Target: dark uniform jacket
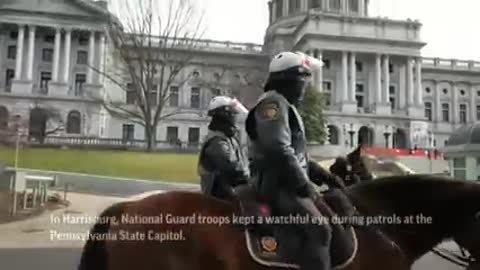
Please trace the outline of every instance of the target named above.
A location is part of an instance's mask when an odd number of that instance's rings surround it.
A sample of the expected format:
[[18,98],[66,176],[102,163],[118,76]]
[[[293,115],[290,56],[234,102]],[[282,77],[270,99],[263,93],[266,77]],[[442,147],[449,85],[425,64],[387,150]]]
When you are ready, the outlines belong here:
[[236,137],[229,137],[219,131],[209,131],[209,134],[202,146],[199,159],[198,169],[198,173],[201,179],[201,189],[204,194],[212,195],[213,189],[214,187],[219,185],[230,188],[247,182],[249,175],[248,163],[242,151],[240,143]]
[[252,173],[257,189],[263,197],[273,195],[280,189],[288,191],[292,194],[299,195],[309,184],[311,180],[318,184],[322,184],[322,181],[326,181],[333,180],[328,177],[325,179],[316,173],[327,174],[316,162],[309,162],[307,152],[307,145],[304,126],[303,122],[296,108],[287,101],[282,95],[275,91],[268,91],[261,96],[257,104],[249,113],[246,124],[247,128],[247,132],[252,142],[251,155],[253,163],[251,167],[256,169]]

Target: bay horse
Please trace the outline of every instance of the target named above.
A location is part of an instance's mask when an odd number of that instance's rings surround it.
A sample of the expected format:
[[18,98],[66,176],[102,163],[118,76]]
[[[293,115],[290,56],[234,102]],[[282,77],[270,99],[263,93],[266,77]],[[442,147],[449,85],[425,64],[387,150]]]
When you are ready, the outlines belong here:
[[478,221],[473,224],[467,229],[459,235],[454,238],[454,241],[463,248],[464,248],[470,253],[469,260],[471,261],[466,270],[480,270],[480,221]]
[[[463,255],[454,255],[464,263],[470,264],[466,270],[480,270],[480,221],[477,221],[453,239],[460,247]],[[372,180],[371,174],[364,158],[361,154],[361,150],[362,146],[361,145],[345,157],[338,157],[330,168],[331,172],[346,179],[349,175],[351,180],[352,175],[357,175],[360,181],[368,181]],[[348,180],[344,181],[348,186],[356,184]],[[463,250],[467,250],[470,254],[466,254]]]
[[[245,270],[287,269],[282,267],[270,267],[260,264],[249,248],[248,239],[243,227],[226,222],[226,218],[236,215],[241,216],[243,211],[240,203],[222,201],[193,192],[173,191],[154,195],[135,201],[117,203],[104,211],[90,232],[91,236],[85,244],[79,266],[79,270],[118,270],[129,269],[144,270],[148,269],[179,270],[183,269],[196,270]],[[356,250],[351,260],[336,269],[357,270],[374,270],[378,269],[401,270],[410,269],[413,263],[443,240],[459,236],[461,232],[477,221],[480,208],[480,185],[464,181],[455,181],[436,176],[420,175],[407,175],[388,177],[362,183],[347,188],[345,192],[361,213],[366,215],[366,219],[377,218],[375,227],[388,235],[389,239],[383,238],[366,227],[355,227]],[[143,222],[120,222],[118,221],[134,217],[156,217],[157,221]],[[176,234],[163,242],[153,237],[144,237],[163,233],[165,235]],[[198,220],[191,222],[191,217],[204,217],[203,224]],[[269,243],[267,247],[276,248]],[[157,222],[162,217],[163,221]]]

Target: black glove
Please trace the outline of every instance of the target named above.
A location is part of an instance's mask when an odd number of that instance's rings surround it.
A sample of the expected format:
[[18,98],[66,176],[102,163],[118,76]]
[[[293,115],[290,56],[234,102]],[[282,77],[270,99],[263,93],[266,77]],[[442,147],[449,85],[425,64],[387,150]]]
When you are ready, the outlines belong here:
[[297,191],[297,195],[304,198],[310,198],[314,201],[317,196],[317,193],[313,186],[312,185],[307,183],[307,184],[303,186]]

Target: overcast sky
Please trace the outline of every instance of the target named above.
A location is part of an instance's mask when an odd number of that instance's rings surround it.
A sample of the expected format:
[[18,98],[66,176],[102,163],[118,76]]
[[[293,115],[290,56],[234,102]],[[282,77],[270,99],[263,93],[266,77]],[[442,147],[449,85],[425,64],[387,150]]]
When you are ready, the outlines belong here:
[[[425,56],[433,56],[445,58],[453,58],[480,61],[480,22],[478,15],[480,8],[480,0],[457,0],[453,1],[443,0],[371,0],[370,13],[373,17],[378,15],[398,19],[418,19],[423,23],[422,40],[428,43],[421,53]],[[197,0],[196,2],[205,9],[205,23],[207,27],[205,38],[243,42],[263,43],[264,32],[268,24],[268,0]]]

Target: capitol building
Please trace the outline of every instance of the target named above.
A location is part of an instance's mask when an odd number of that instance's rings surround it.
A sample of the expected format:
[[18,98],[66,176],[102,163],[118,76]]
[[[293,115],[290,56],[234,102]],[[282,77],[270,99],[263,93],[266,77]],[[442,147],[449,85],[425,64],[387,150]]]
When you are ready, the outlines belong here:
[[[480,121],[480,62],[422,57],[421,50],[427,43],[421,39],[421,22],[412,20],[398,20],[369,16],[369,0],[270,0],[269,5],[269,21],[263,45],[202,40],[197,48],[198,59],[182,72],[205,78],[215,77],[214,67],[227,67],[232,71],[227,80],[218,86],[217,92],[234,94],[250,107],[261,92],[260,81],[266,78],[268,63],[273,55],[282,51],[302,51],[325,62],[323,69],[315,74],[313,84],[327,96],[328,144],[350,148],[361,141],[370,145],[401,148],[443,148],[451,133],[464,124]],[[51,133],[51,136],[66,137],[144,140],[144,127],[127,119],[116,118],[85,94],[90,91],[105,92],[128,101],[128,94],[116,92],[108,81],[88,67],[93,66],[100,70],[113,69],[117,61],[105,30],[108,22],[109,10],[105,1],[74,0],[46,0],[42,1],[20,0],[3,0],[0,4],[0,129],[6,126],[10,118],[15,115],[27,119],[31,129],[54,129],[53,124],[36,119],[40,109],[51,108],[66,128]],[[198,143],[206,135],[208,120],[205,109],[213,93],[199,86],[194,81],[171,88],[172,96],[168,105],[183,110],[182,114],[168,118],[158,125],[157,141],[179,140],[185,143]],[[243,87],[235,82],[235,78],[249,78]]]

